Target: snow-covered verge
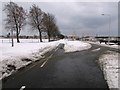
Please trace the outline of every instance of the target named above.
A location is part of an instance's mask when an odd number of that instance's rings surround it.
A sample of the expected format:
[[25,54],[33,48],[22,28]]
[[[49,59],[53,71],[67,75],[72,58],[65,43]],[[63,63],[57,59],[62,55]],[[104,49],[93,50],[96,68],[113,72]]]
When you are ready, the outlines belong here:
[[59,41],[65,45],[64,48],[65,52],[72,52],[84,50],[91,48],[91,45],[90,44],[79,41],[72,41],[64,40]]
[[108,45],[104,43],[99,44],[101,43],[99,42],[90,42],[90,41],[87,43],[97,44],[97,45],[109,47],[119,49],[120,47],[119,45],[114,45],[116,44],[112,45]]
[[20,39],[21,43],[16,43],[16,40],[14,40],[14,47],[11,47],[11,41],[8,39],[0,39],[0,79],[1,79],[10,75],[15,71],[35,61],[41,58],[43,58],[43,57],[45,53],[54,49],[60,44],[65,44],[64,46],[65,52],[71,52],[78,51],[86,49],[88,49],[92,46],[89,44],[78,41],[74,41],[62,40],[51,42],[47,42],[47,40],[44,40],[44,42],[40,43],[38,39]]
[[108,51],[100,57],[99,60],[100,65],[102,70],[103,70],[104,76],[107,81],[108,85],[110,89],[115,88],[119,88],[118,81],[119,80],[118,77],[119,72],[118,72],[120,68],[119,64],[118,66],[119,62],[118,59],[119,61],[118,57],[120,54],[120,53],[115,52],[111,51]]
[[58,42],[52,42],[48,43],[15,43],[15,46],[13,47],[11,47],[10,43],[5,43],[0,44],[0,50],[2,50],[2,52],[0,56],[0,73],[2,73],[2,75],[0,76],[0,80],[1,79],[8,76],[12,74],[13,71],[20,69],[20,68],[25,66],[41,58],[43,58],[43,56],[46,52],[50,51],[55,48],[59,45]]

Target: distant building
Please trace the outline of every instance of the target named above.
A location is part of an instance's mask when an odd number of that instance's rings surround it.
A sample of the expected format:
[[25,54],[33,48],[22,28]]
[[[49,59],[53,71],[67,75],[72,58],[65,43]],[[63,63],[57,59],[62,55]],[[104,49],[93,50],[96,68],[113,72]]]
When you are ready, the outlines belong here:
[[79,40],[81,38],[79,37],[74,35],[70,35],[66,37],[70,40]]
[[80,40],[85,41],[97,41],[97,39],[95,37],[91,36],[85,36],[80,38],[82,39]]

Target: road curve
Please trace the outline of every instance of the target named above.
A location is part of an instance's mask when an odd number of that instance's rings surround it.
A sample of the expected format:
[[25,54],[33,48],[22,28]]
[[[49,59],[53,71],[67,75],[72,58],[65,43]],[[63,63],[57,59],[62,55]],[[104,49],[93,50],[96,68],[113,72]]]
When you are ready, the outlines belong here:
[[[110,50],[112,49],[96,45],[92,45],[92,48],[88,50],[78,52],[70,53],[65,53],[63,49],[62,50],[63,45],[60,45],[58,49],[56,49],[56,52],[50,55],[52,56],[48,58],[44,64],[42,63],[37,62],[37,64],[30,66],[27,67],[27,69],[24,69],[12,75],[8,78],[4,80],[3,81],[3,90],[6,88],[16,88],[16,90],[20,89],[21,88],[104,88],[107,90],[108,90],[108,86],[105,80],[102,72],[97,62],[98,59],[100,55],[102,55],[106,50]],[[115,48],[114,51],[116,51]]]

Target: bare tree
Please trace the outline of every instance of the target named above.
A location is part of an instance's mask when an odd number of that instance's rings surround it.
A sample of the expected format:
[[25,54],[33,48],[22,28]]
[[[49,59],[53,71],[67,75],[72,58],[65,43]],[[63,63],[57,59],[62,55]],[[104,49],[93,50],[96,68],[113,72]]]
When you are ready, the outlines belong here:
[[40,43],[41,41],[42,43],[42,37],[43,23],[43,17],[44,13],[39,7],[34,4],[33,6],[32,4],[32,8],[31,6],[29,13],[30,25],[31,25],[33,29],[37,29],[39,32]]
[[17,43],[21,42],[19,40],[19,35],[22,28],[25,24],[26,17],[26,13],[24,9],[22,8],[24,7],[19,6],[15,3],[13,2],[9,2],[11,3],[6,4],[4,10],[5,12],[6,10],[7,16],[7,17],[5,21],[6,21],[6,28],[13,30],[15,30],[16,31]]
[[50,38],[53,37],[55,37],[57,34],[58,32],[59,34],[59,30],[56,24],[55,18],[52,14],[46,13],[48,14],[44,14],[44,20],[43,24],[48,36],[48,40],[50,43]]

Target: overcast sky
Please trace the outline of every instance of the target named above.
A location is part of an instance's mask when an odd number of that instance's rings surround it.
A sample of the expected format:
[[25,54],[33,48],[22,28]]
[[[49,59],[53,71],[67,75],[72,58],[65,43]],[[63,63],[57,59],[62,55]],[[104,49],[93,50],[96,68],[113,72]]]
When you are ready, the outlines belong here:
[[[62,34],[67,35],[71,35],[75,34],[79,36],[84,35],[104,35],[108,35],[109,31],[109,23],[110,23],[110,35],[118,35],[118,2],[99,2],[95,2],[88,0],[85,2],[81,1],[81,2],[69,0],[71,1],[67,2],[54,2],[56,1],[48,2],[49,1],[43,2],[15,2],[19,5],[24,7],[25,9],[25,10],[29,11],[30,6],[33,4],[35,4],[39,6],[44,12],[48,12],[54,15],[55,15],[57,23],[58,26]],[[1,22],[2,23],[0,27],[2,26],[2,29],[0,30],[0,34],[6,34],[4,27],[4,23],[3,21],[5,18],[5,13],[2,11],[2,15],[0,16]],[[22,35],[27,34],[25,33],[32,35],[30,28],[25,28],[24,32],[21,32]],[[5,3],[2,2],[2,5],[0,2],[1,7],[0,8],[2,10],[2,6],[3,8]],[[108,14],[110,15],[111,21],[112,22],[109,22],[109,17]],[[106,15],[102,16],[104,15],[100,15],[104,13]]]

